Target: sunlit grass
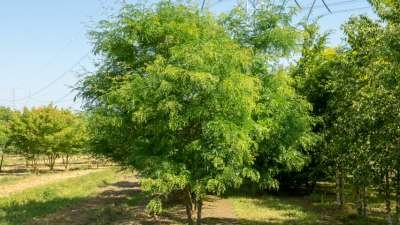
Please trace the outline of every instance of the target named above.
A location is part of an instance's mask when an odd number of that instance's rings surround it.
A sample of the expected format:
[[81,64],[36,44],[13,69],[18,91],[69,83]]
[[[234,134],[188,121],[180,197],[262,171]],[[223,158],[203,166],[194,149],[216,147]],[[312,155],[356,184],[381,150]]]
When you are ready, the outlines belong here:
[[300,206],[289,203],[272,196],[265,196],[261,197],[254,198],[246,197],[232,197],[231,200],[233,203],[237,217],[241,220],[243,220],[242,225],[252,224],[296,224],[303,225],[301,224],[314,225],[321,224],[318,219],[318,215],[310,211],[306,210]]
[[83,199],[95,194],[99,187],[105,183],[113,182],[117,180],[119,177],[113,169],[107,169],[95,172],[76,178],[72,178],[53,184],[46,185],[26,190],[8,197],[0,198],[0,225],[21,225],[28,221],[54,212],[58,210],[69,206],[83,200]]
[[6,176],[0,177],[0,185],[7,184],[11,184],[15,182],[23,179],[27,177],[27,175],[22,176],[8,175],[10,176]]

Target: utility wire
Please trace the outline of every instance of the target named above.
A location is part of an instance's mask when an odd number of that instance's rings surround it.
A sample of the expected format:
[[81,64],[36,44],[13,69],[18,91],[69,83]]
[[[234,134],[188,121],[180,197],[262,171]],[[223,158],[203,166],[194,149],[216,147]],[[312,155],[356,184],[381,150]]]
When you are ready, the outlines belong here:
[[320,16],[325,16],[337,14],[342,13],[357,11],[362,10],[368,9],[371,7],[367,6],[365,7],[353,8],[340,10],[334,11],[331,13],[323,14]]
[[313,2],[311,8],[310,7],[307,17],[306,21],[307,20],[308,21],[311,14],[314,8],[316,1],[317,0],[313,0]]
[[54,60],[55,59],[63,54],[64,52],[77,38],[81,33],[82,32],[79,32],[73,36],[65,45],[65,46],[61,48],[57,51],[56,52],[41,68],[37,71],[39,72],[45,70],[48,66],[52,64]]
[[201,11],[203,11],[206,1],[207,0],[203,0],[201,6]]
[[71,100],[75,100],[74,98],[72,99],[67,99],[66,101],[66,98],[70,96],[73,92],[71,91],[69,92],[65,95],[58,99],[53,102],[55,104],[62,102]]
[[298,8],[302,9],[302,7],[298,1],[296,0],[294,0],[294,1],[298,7]]
[[329,13],[333,13],[332,12],[326,3],[325,0],[321,0],[323,3],[325,7],[328,11]]
[[[329,7],[336,6],[345,5],[349,3],[365,2],[364,1],[366,0],[344,0],[346,1],[342,1],[329,3]],[[325,5],[316,5],[315,4],[314,9],[321,8],[326,8]],[[312,7],[310,6],[306,6],[302,9],[309,9]]]
[[61,74],[53,80],[41,88],[30,94],[24,97],[16,99],[11,100],[1,99],[3,101],[15,102],[16,101],[22,101],[30,98],[39,94],[47,89],[56,83],[67,75],[87,57],[89,57],[88,56],[90,52],[86,52],[82,57],[80,57],[78,61],[73,64],[70,68]]

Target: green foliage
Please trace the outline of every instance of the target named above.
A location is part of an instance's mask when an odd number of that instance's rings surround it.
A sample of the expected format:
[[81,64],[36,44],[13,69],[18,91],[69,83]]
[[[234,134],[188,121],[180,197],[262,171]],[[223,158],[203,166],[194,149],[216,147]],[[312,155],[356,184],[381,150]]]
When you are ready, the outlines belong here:
[[162,211],[162,204],[161,199],[157,198],[153,198],[155,199],[151,199],[149,203],[148,203],[146,207],[146,211],[151,215],[159,215]]
[[23,155],[29,160],[33,161],[34,167],[40,155],[46,155],[49,160],[49,165],[52,170],[56,158],[57,158],[62,154],[74,154],[84,147],[87,138],[84,121],[81,117],[76,115],[68,110],[61,110],[51,105],[47,106],[29,109],[25,108],[21,113],[15,113],[12,120],[10,128],[12,144],[17,148],[19,153]]
[[238,41],[241,45],[249,47],[258,52],[259,52],[263,59],[258,63],[270,63],[283,57],[287,57],[292,53],[296,51],[296,44],[300,37],[300,32],[292,22],[294,16],[297,11],[293,8],[288,8],[283,4],[276,4],[266,0],[260,1],[256,10],[249,12],[245,4],[241,3],[227,14],[223,15],[220,20],[225,29],[231,34],[234,39]]
[[273,76],[268,76],[264,78],[264,86],[261,104],[260,103],[257,112],[258,122],[260,126],[260,140],[258,140],[259,149],[257,159],[257,169],[262,173],[261,186],[267,188],[277,189],[279,184],[275,179],[280,173],[291,171],[299,171],[308,162],[307,153],[310,148],[315,142],[316,136],[311,132],[310,127],[313,123],[313,119],[309,114],[311,107],[307,101],[302,97],[298,95],[292,85],[292,79],[282,71]]
[[0,107],[0,151],[4,151],[6,147],[7,144],[8,146],[10,139],[10,123],[12,118],[13,112],[11,109],[3,107]]
[[[199,15],[195,10],[182,6],[174,6],[167,4],[161,4],[153,11],[149,9],[141,12],[136,8],[126,8],[118,21],[93,34],[97,41],[96,48],[104,55],[113,54],[106,57],[105,64],[113,63],[113,71],[126,69],[131,70],[116,76],[106,73],[110,78],[118,81],[107,84],[113,86],[101,91],[105,94],[96,97],[97,103],[91,106],[98,106],[91,111],[92,132],[96,132],[94,150],[101,151],[126,165],[131,165],[140,170],[143,176],[153,179],[158,179],[163,185],[153,184],[159,189],[167,183],[181,181],[178,185],[168,185],[167,192],[185,187],[202,186],[212,192],[217,191],[215,183],[224,186],[238,186],[241,182],[241,171],[252,164],[254,143],[249,134],[253,125],[252,114],[256,105],[260,87],[259,79],[248,74],[251,63],[251,52],[239,46],[226,35],[223,30],[211,17]],[[120,53],[125,53],[127,45],[136,46],[138,55],[125,60],[132,62],[142,60],[146,63],[134,64],[126,64],[123,68],[119,68],[123,57]],[[101,68],[97,73],[84,80],[83,87],[89,88],[99,83],[88,84],[105,76]],[[125,45],[114,39],[116,33],[120,36],[128,35]],[[83,89],[83,97],[90,97],[94,92]],[[109,47],[121,49],[111,51]],[[106,41],[108,47],[103,47]]]
[[[127,5],[114,20],[102,21],[97,29],[91,32],[95,53],[102,57],[96,71],[82,80],[78,88],[88,110],[91,152],[104,155],[126,166],[135,168],[143,178],[143,188],[159,198],[175,191],[188,192],[200,201],[206,193],[222,194],[230,188],[237,188],[245,181],[258,183],[261,177],[263,187],[276,188],[278,184],[275,177],[280,170],[300,169],[307,159],[299,149],[305,150],[314,141],[309,129],[313,119],[308,115],[311,107],[293,88],[291,78],[280,70],[273,76],[269,76],[273,71],[268,69],[269,57],[274,54],[283,56],[292,51],[296,37],[296,30],[288,25],[291,14],[279,15],[277,8],[262,9],[256,17],[244,16],[240,8],[236,9],[219,23],[210,13],[200,13],[197,9],[164,1],[151,8]],[[244,24],[235,24],[234,20],[243,17],[249,25],[251,19],[257,19],[257,25],[244,33],[235,33]],[[260,15],[267,11],[270,17],[266,20]],[[250,33],[257,31],[257,37],[249,37]]]
[[[322,162],[328,168],[333,166],[336,171],[338,193],[343,188],[343,179],[350,180],[356,192],[357,204],[360,213],[363,206],[365,217],[368,197],[366,191],[369,186],[376,186],[385,191],[388,219],[390,222],[390,186],[395,184],[397,196],[400,197],[399,155],[398,151],[399,121],[399,86],[399,66],[400,52],[398,47],[400,42],[398,12],[400,4],[396,1],[371,1],[372,5],[381,19],[374,20],[365,16],[352,17],[343,27],[346,36],[347,46],[335,49],[327,49],[324,44],[326,37],[318,35],[313,29],[309,39],[304,45],[303,56],[293,73],[300,92],[305,94],[314,107],[314,114],[321,118],[321,123],[314,130],[322,136],[321,152],[324,156]],[[396,206],[400,211],[400,200]]]

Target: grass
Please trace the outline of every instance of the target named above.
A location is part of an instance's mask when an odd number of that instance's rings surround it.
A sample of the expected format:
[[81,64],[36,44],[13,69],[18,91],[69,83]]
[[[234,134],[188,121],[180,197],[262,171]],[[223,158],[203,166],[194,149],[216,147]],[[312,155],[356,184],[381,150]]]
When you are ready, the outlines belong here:
[[6,184],[10,184],[23,179],[27,177],[28,176],[22,176],[8,175],[10,176],[6,176],[0,177],[0,185]]
[[24,224],[29,220],[33,220],[52,213],[63,208],[70,206],[79,202],[86,197],[94,195],[98,190],[99,187],[107,183],[116,181],[118,177],[113,169],[107,169],[91,173],[90,174],[75,178],[71,178],[55,184],[47,185],[29,189],[9,197],[0,198],[0,225],[19,225]]
[[289,202],[273,196],[264,196],[260,197],[234,197],[230,198],[230,199],[234,206],[236,215],[241,222],[239,224],[246,225],[264,224],[266,225],[279,224],[283,224],[287,225],[291,224],[306,225],[316,225],[323,224],[319,219],[319,215],[299,205],[295,204]]
[[[165,205],[165,211],[160,215],[158,223],[146,214],[145,207],[148,196],[140,191],[139,183],[132,174],[128,175],[121,174],[109,168],[78,177],[63,180],[56,183],[36,187],[0,199],[0,225],[30,225],[53,224],[61,225],[80,224],[95,225],[118,224],[124,224],[134,220],[137,224],[186,224],[186,219],[183,205]],[[370,190],[370,213],[368,219],[357,217],[353,203],[347,203],[343,209],[338,209],[334,203],[335,197],[332,184],[326,183],[320,183],[313,194],[306,196],[293,196],[281,193],[277,195],[266,194],[262,196],[232,196],[228,198],[234,209],[236,217],[225,218],[218,211],[223,212],[223,207],[214,208],[214,215],[204,219],[204,225],[228,224],[243,225],[384,225],[383,202],[375,190]],[[36,176],[31,174],[20,176],[11,174],[0,178],[0,185],[15,182],[27,176]],[[351,189],[346,189],[346,200],[352,202]],[[45,176],[49,174],[41,174]]]
[[386,224],[384,218],[382,201],[379,199],[371,199],[370,210],[368,218],[364,218],[357,216],[353,203],[347,203],[342,209],[338,209],[334,202],[334,196],[324,193],[317,192],[309,196],[272,195],[268,195],[253,197],[229,197],[234,207],[236,215],[241,225],[381,225]]

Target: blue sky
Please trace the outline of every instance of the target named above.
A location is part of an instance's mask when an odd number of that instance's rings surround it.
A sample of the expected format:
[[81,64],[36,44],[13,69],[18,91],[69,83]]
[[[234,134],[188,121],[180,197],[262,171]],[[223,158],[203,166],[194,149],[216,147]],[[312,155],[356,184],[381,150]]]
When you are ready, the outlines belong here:
[[[24,106],[34,106],[46,104],[53,102],[61,107],[70,107],[74,109],[79,109],[81,103],[72,101],[75,93],[71,92],[71,87],[79,80],[78,75],[85,71],[93,69],[93,57],[90,52],[92,46],[86,34],[90,26],[116,12],[122,0],[38,0],[32,1],[24,0],[3,0],[0,10],[0,105],[20,108]],[[333,31],[330,42],[334,45],[340,43],[342,36],[339,30],[341,24],[352,15],[359,14],[366,14],[373,15],[371,10],[365,0],[326,0],[332,11],[337,12],[331,15],[326,15],[320,19],[321,28],[325,31],[329,30]],[[208,0],[211,10],[218,13],[225,11],[234,5],[236,0]],[[312,20],[319,15],[326,14],[327,10],[322,5],[322,0],[317,0],[316,7],[311,16]],[[304,16],[313,0],[297,0],[304,8],[301,15]],[[293,5],[294,1],[288,0],[289,4]],[[343,12],[350,9],[358,9],[353,11]]]

